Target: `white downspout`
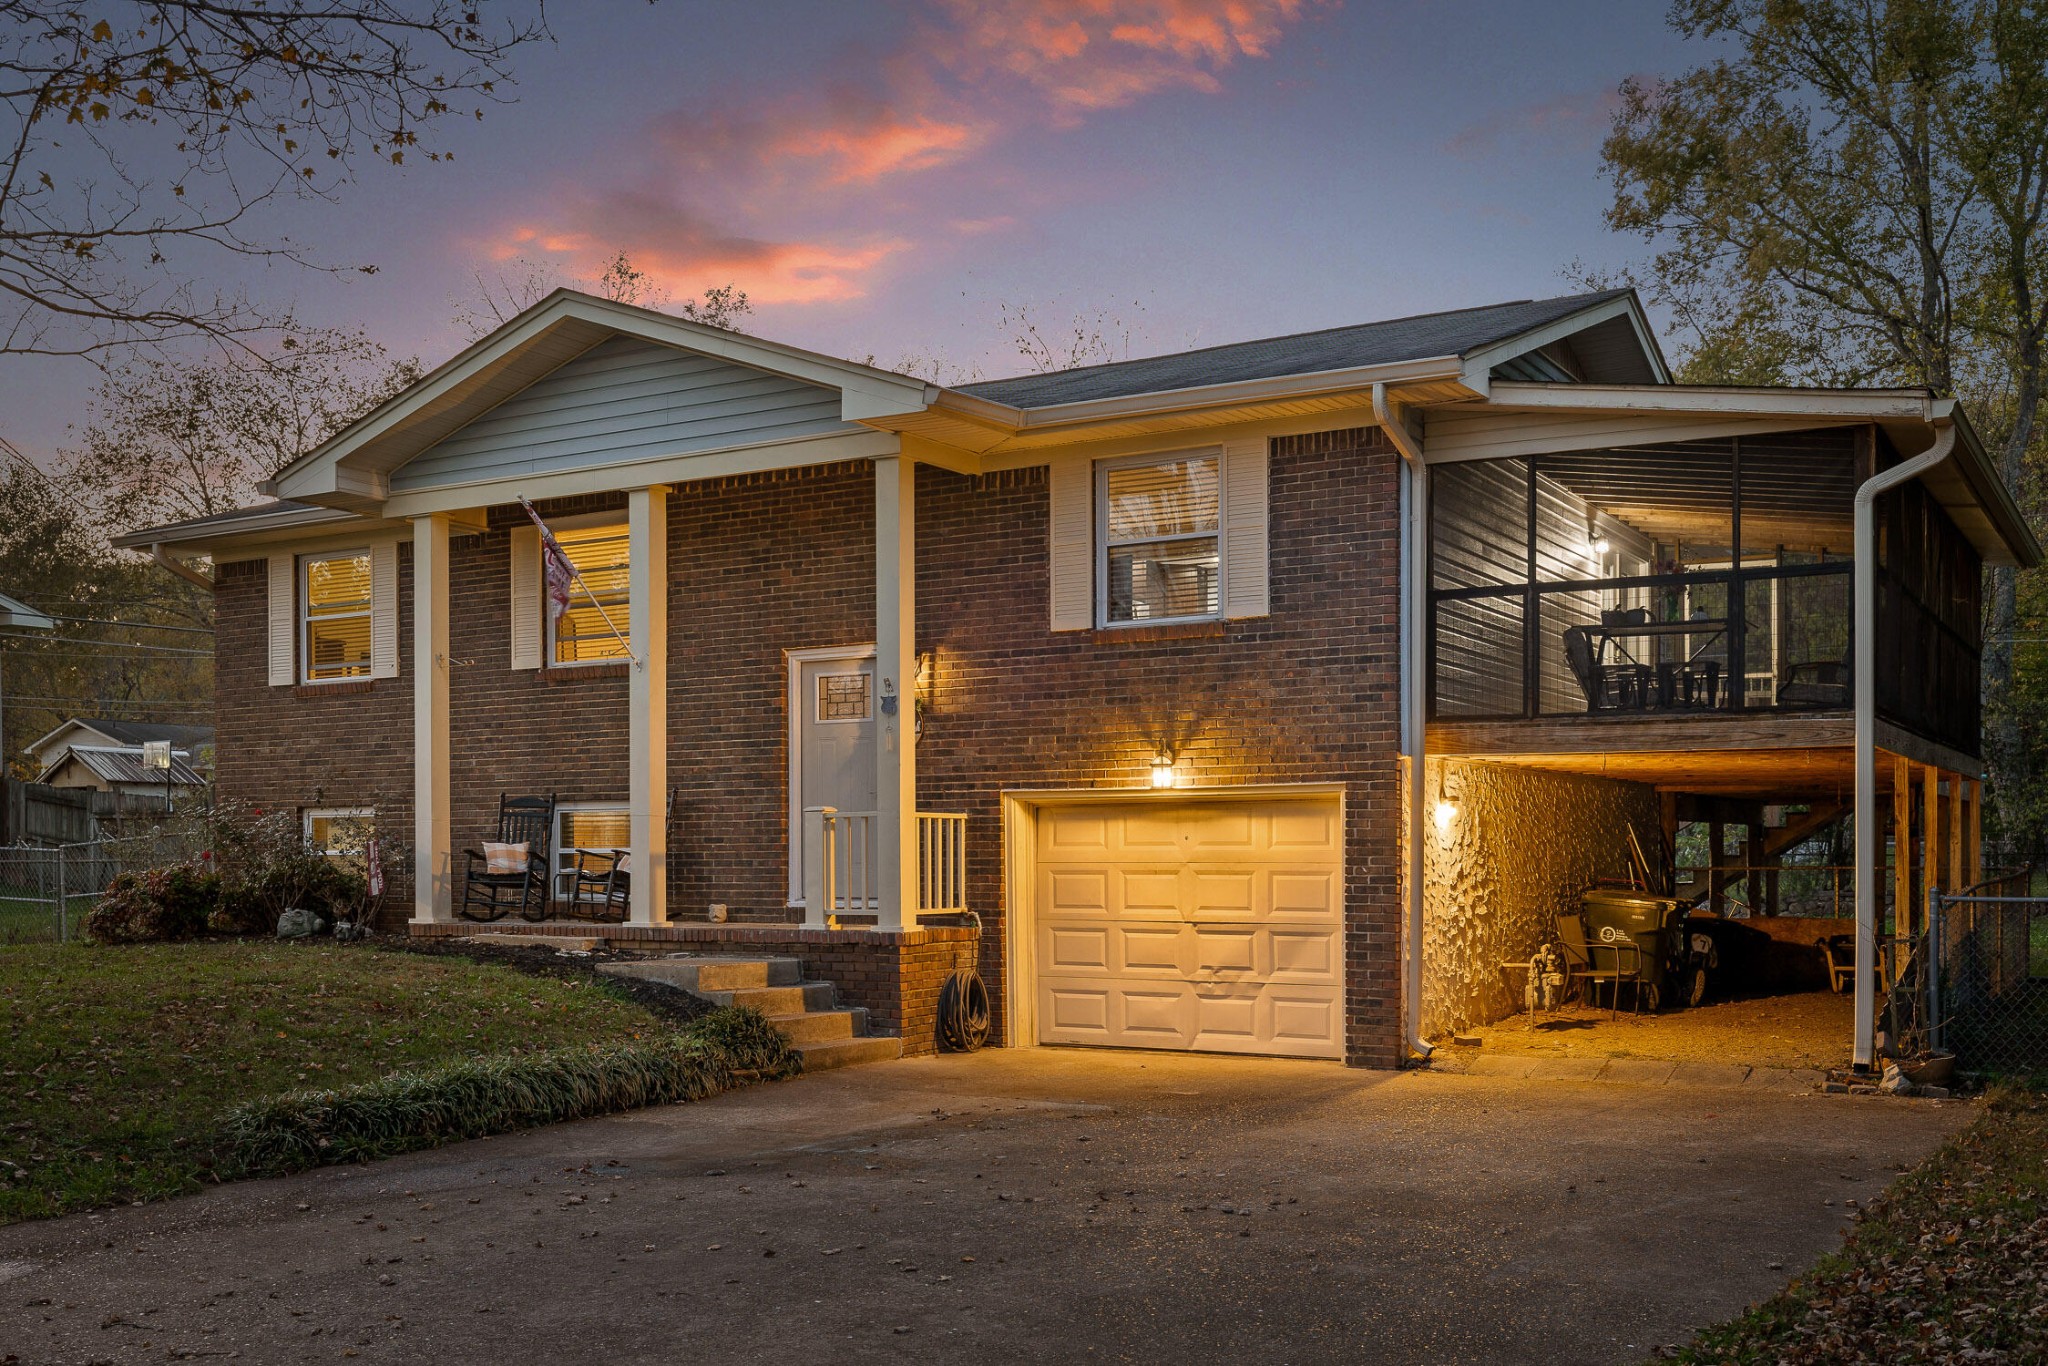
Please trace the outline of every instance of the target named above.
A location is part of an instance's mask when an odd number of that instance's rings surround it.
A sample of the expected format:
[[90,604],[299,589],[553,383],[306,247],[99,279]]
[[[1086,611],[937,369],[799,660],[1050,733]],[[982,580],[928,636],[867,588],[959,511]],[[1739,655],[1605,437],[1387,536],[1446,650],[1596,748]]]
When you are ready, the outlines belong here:
[[209,577],[170,555],[161,543],[151,545],[151,559],[154,564],[200,587],[210,593],[216,590],[215,582]]
[[1407,760],[1407,810],[1405,887],[1407,951],[1404,966],[1404,1039],[1417,1058],[1428,1059],[1432,1049],[1421,1037],[1423,978],[1424,888],[1426,687],[1428,474],[1421,444],[1395,413],[1384,382],[1372,387],[1373,410],[1379,426],[1403,457],[1400,582],[1402,586],[1400,624],[1401,753]]
[[1873,875],[1878,853],[1875,740],[1875,629],[1876,583],[1874,505],[1877,496],[1936,467],[1950,456],[1957,437],[1953,423],[1941,427],[1930,450],[1864,480],[1854,497],[1853,629],[1855,910],[1856,937],[1853,1065],[1861,1070],[1873,1066],[1875,1050],[1876,879]]

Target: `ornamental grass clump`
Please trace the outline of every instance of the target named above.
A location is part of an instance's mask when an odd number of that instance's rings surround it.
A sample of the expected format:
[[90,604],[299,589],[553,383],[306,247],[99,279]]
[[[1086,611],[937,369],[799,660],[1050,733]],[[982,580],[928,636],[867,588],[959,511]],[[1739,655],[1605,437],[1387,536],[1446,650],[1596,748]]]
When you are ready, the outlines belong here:
[[368,1161],[451,1142],[636,1108],[704,1099],[746,1080],[789,1077],[801,1070],[801,1057],[763,1016],[751,1009],[730,1007],[712,1013],[667,1039],[467,1061],[345,1088],[297,1092],[242,1104],[227,1115],[217,1142],[216,1174],[225,1179],[284,1174],[323,1165]]

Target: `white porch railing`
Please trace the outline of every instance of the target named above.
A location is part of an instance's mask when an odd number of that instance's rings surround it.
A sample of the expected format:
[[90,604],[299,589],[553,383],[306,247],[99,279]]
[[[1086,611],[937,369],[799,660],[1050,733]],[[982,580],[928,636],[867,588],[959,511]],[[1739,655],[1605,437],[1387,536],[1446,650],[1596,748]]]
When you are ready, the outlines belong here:
[[[833,917],[879,915],[877,848],[878,812],[845,812],[832,807],[805,808],[802,863],[805,900],[805,925],[816,928],[828,927]],[[962,813],[918,813],[917,901],[909,919],[925,914],[955,913],[966,910],[966,815]]]

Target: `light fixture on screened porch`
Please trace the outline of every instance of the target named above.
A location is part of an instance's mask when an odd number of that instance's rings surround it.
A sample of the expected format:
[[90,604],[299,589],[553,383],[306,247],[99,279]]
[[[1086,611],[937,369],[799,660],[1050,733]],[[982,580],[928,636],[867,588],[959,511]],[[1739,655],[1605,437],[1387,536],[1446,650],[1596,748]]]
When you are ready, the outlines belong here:
[[1607,538],[1601,534],[1599,526],[1599,509],[1589,504],[1587,514],[1587,542],[1592,554],[1597,558],[1606,556],[1611,548],[1611,544]]

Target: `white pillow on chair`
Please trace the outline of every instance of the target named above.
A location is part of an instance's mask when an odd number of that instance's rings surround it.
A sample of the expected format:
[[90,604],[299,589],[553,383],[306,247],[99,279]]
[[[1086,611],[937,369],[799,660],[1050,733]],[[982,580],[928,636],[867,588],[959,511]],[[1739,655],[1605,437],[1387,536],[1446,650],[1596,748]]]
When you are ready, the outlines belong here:
[[511,875],[526,872],[530,862],[528,842],[508,843],[485,841],[482,846],[486,864],[486,872],[491,875]]

